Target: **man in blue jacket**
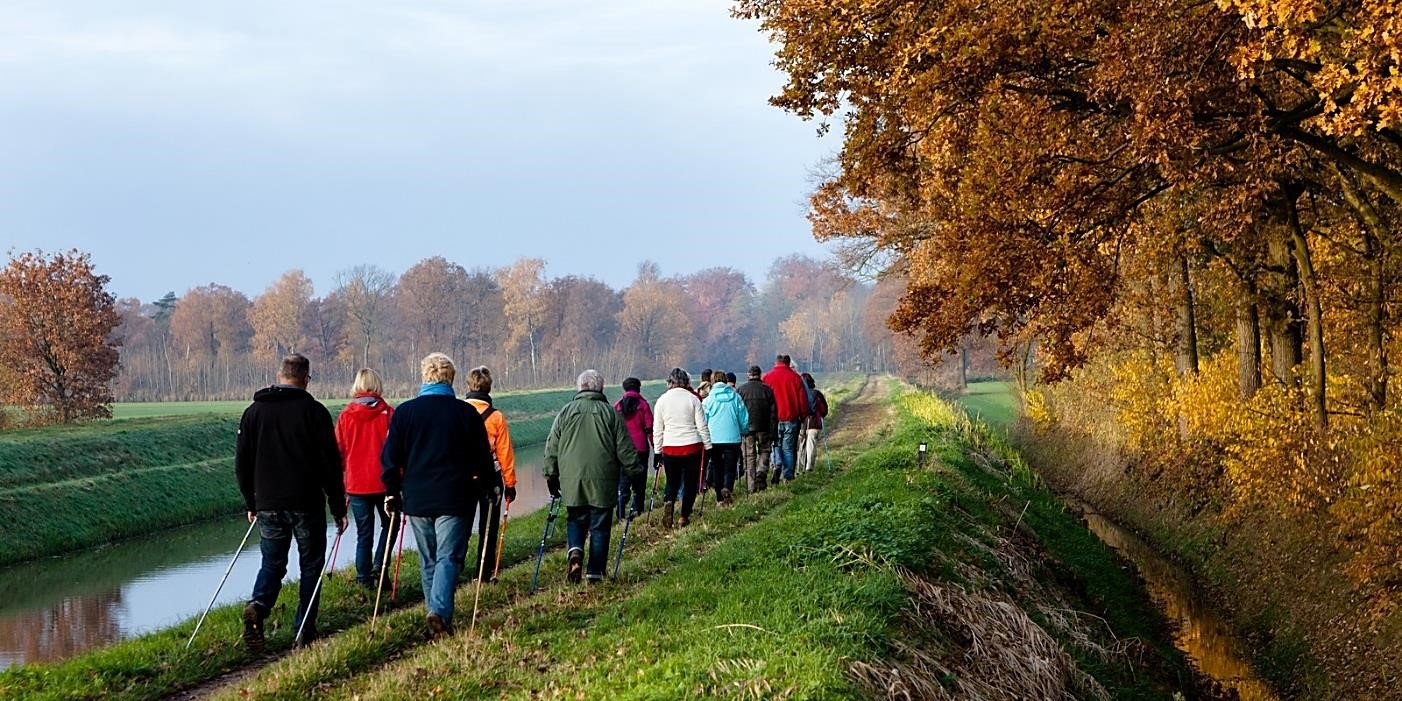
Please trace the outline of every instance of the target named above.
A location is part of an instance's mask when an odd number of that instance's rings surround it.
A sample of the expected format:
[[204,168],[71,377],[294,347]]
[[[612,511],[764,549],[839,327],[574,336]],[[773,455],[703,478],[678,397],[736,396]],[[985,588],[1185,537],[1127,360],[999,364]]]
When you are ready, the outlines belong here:
[[464,566],[467,546],[477,505],[494,502],[503,489],[500,474],[494,468],[492,451],[483,419],[473,406],[456,398],[452,385],[456,374],[452,360],[442,353],[432,353],[421,361],[423,383],[417,397],[401,404],[391,420],[388,436],[382,454],[383,480],[386,490],[386,511],[407,513],[421,559],[421,579],[427,610],[426,623],[430,637],[451,635],[457,579]]

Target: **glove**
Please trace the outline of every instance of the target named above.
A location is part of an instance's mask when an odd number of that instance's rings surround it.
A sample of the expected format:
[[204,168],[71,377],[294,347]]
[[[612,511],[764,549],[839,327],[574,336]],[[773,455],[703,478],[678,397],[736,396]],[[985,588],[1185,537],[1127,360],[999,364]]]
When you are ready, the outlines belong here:
[[386,497],[384,504],[384,508],[387,513],[396,514],[400,512],[401,508],[400,500],[398,496],[392,495]]
[[550,495],[554,498],[561,498],[561,485],[558,476],[551,476],[547,478],[547,487]]
[[515,500],[517,493],[515,487],[504,487],[504,493],[505,501],[509,504]]

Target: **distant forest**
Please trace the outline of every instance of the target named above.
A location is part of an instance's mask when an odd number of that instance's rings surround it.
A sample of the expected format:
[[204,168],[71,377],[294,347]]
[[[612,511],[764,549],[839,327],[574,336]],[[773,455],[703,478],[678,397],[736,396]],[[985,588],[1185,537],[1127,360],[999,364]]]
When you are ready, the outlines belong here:
[[[751,363],[768,367],[777,351],[790,354],[802,369],[816,371],[888,371],[935,380],[908,337],[894,335],[885,324],[906,287],[896,278],[873,283],[857,279],[832,262],[795,254],[775,261],[759,285],[734,268],[715,267],[665,278],[653,262],[640,263],[635,281],[620,291],[593,277],[550,277],[543,259],[525,258],[501,269],[468,268],[439,256],[425,259],[398,275],[369,264],[338,273],[330,290],[319,296],[303,271],[291,269],[255,297],[217,283],[145,302],[133,298],[119,299],[121,362],[115,394],[118,400],[206,400],[244,397],[270,382],[279,356],[296,350],[312,358],[316,392],[329,397],[348,392],[356,368],[369,366],[383,372],[390,392],[403,396],[418,385],[418,360],[429,351],[445,351],[464,367],[486,364],[496,371],[498,389],[568,385],[583,368],[598,368],[614,384],[626,376],[660,377],[671,367],[722,369],[742,375]],[[984,351],[975,362],[984,373],[992,369],[992,353]],[[963,365],[945,369],[953,377]]]

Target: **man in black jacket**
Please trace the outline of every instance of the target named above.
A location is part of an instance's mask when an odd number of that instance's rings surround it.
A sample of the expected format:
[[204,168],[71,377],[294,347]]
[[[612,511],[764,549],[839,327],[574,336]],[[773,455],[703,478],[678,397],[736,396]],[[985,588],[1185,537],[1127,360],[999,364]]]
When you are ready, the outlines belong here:
[[257,392],[240,420],[236,446],[235,469],[250,523],[259,522],[262,561],[251,599],[244,609],[244,638],[249,647],[259,651],[264,645],[264,622],[277,599],[286,570],[289,550],[293,537],[298,543],[300,574],[300,601],[292,630],[303,630],[302,645],[316,639],[317,602],[312,600],[325,558],[326,511],[328,504],[340,534],[347,526],[342,464],[329,411],[306,391],[310,378],[308,359],[296,353],[283,358],[277,384]]
[[748,488],[753,493],[766,489],[775,429],[778,425],[776,400],[772,389],[761,378],[763,369],[758,366],[750,366],[748,381],[737,389],[749,415],[749,425],[743,437],[742,450]]
[[423,384],[417,397],[401,404],[392,417],[382,456],[383,480],[386,490],[386,509],[395,512],[401,509],[408,515],[420,555],[420,574],[428,613],[426,623],[432,638],[451,634],[455,591],[459,573],[463,570],[466,550],[476,508],[501,496],[502,479],[494,464],[494,458],[484,421],[472,405],[455,397],[452,387],[456,372],[452,360],[442,353],[432,353],[421,361]]

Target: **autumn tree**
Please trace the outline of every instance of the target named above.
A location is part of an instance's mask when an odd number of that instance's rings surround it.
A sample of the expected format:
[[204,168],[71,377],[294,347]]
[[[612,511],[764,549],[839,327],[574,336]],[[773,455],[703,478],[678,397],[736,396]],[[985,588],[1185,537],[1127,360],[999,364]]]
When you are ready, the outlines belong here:
[[661,278],[658,266],[650,261],[640,264],[637,278],[623,293],[622,307],[618,314],[619,337],[618,341],[623,352],[633,360],[630,370],[635,373],[661,374],[668,366],[685,365],[690,336],[693,331],[690,306],[682,286],[673,281]]
[[384,334],[385,318],[389,311],[390,299],[395,283],[394,275],[374,265],[358,265],[337,273],[334,282],[334,295],[348,322],[348,334],[357,339],[360,365],[370,367],[372,346]]
[[67,423],[81,419],[110,417],[111,383],[116,374],[121,340],[115,333],[121,321],[106,287],[109,277],[95,273],[89,255],[75,250],[49,255],[36,251],[12,255],[6,267],[0,273],[0,364],[6,368],[7,383],[3,387],[7,402],[51,413],[58,422]]
[[[248,319],[251,303],[243,293],[223,285],[211,284],[189,290],[181,297],[170,319],[171,336],[176,356],[182,359],[185,376],[185,393],[209,396],[216,391],[224,395],[233,389],[235,370],[249,348],[253,333]],[[217,386],[215,379],[222,380]]]
[[540,379],[537,368],[540,327],[545,310],[546,299],[545,260],[538,258],[523,258],[497,272],[504,299],[504,311],[507,321],[508,335],[505,346],[511,351],[521,350],[528,353],[530,363],[532,383]]
[[301,270],[291,270],[283,275],[255,300],[249,314],[249,322],[254,332],[253,341],[254,349],[266,360],[274,359],[297,350],[305,345],[305,318],[314,293],[312,282]]

